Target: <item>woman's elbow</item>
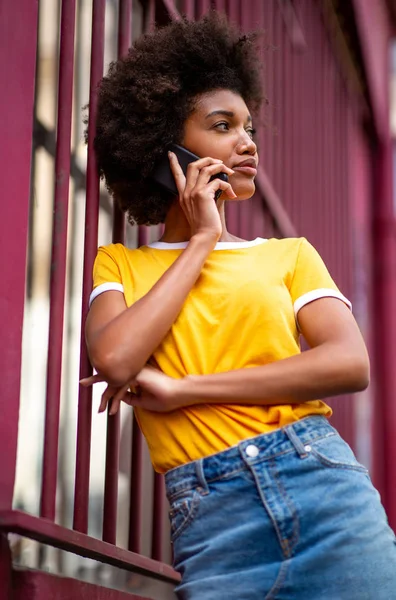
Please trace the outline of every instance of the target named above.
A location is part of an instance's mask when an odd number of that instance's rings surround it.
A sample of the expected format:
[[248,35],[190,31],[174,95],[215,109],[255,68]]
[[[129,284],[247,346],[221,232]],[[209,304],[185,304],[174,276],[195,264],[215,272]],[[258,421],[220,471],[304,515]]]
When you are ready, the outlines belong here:
[[122,387],[132,379],[130,369],[126,370],[114,352],[105,352],[99,349],[89,347],[88,352],[91,364],[96,370],[109,384],[115,387]]
[[370,380],[370,364],[368,356],[366,352],[364,352],[352,357],[344,363],[344,369],[346,366],[345,374],[348,380],[349,392],[354,393],[364,391],[369,386]]

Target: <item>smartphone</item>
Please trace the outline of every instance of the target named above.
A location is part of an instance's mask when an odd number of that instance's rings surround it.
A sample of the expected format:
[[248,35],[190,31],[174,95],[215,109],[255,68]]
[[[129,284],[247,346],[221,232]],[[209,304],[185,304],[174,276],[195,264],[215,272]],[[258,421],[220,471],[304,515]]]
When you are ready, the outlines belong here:
[[[152,179],[158,183],[174,195],[178,195],[178,191],[176,185],[170,166],[168,155],[167,152],[163,158],[155,165],[152,175]],[[186,174],[188,165],[193,162],[199,159],[199,157],[185,148],[176,144],[172,144],[169,148],[176,155],[184,174]],[[226,173],[219,173],[211,177],[211,181],[216,178],[221,179],[226,182],[228,181],[228,177]],[[217,200],[221,194],[223,190],[218,190],[215,195],[215,200]]]

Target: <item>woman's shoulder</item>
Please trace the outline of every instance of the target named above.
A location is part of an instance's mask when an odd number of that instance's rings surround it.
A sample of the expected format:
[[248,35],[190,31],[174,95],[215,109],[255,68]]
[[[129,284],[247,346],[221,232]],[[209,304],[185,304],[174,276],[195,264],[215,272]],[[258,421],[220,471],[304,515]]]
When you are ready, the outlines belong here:
[[285,256],[296,257],[300,250],[302,245],[309,244],[305,237],[293,237],[277,238],[267,238],[266,249],[270,252],[280,256]]
[[103,254],[108,256],[116,260],[127,260],[140,253],[144,247],[131,248],[121,243],[112,243],[104,245],[100,245],[98,249],[98,255]]

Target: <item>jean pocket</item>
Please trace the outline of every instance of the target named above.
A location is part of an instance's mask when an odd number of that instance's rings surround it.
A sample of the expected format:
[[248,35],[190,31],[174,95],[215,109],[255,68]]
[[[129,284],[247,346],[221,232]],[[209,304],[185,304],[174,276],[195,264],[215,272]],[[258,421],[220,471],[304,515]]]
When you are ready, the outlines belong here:
[[332,468],[346,469],[359,471],[368,474],[368,469],[358,461],[349,445],[337,434],[334,434],[330,436],[310,443],[311,451],[311,455],[315,457],[319,462],[325,466]]
[[170,502],[170,508],[169,515],[171,530],[171,538],[173,542],[180,536],[193,521],[197,513],[201,498],[200,494],[196,490],[191,489],[178,496]]

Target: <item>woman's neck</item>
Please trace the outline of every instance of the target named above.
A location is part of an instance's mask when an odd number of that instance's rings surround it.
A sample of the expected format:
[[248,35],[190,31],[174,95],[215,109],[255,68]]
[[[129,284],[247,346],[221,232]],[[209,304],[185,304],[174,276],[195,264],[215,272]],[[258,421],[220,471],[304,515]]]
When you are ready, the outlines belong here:
[[[174,243],[188,241],[191,237],[191,231],[187,220],[181,208],[177,202],[171,205],[166,218],[164,232],[161,237],[160,241],[168,243]],[[224,201],[218,201],[218,206],[222,227],[222,233],[218,241],[234,242],[232,241],[245,241],[228,232],[226,223],[224,205]]]

